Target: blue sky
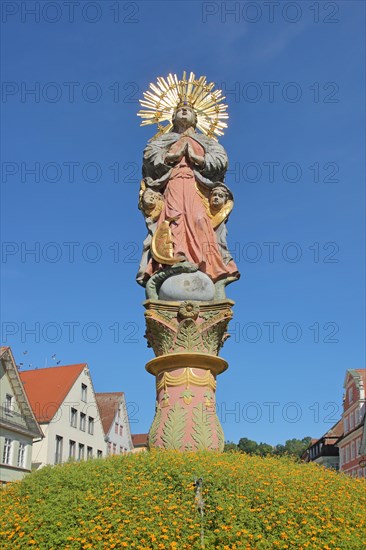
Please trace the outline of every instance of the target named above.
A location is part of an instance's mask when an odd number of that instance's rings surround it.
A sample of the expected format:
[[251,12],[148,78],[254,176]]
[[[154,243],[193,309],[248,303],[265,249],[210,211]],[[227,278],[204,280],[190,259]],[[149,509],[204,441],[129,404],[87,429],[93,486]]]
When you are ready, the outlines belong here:
[[235,195],[235,206],[228,225],[230,246],[243,277],[227,293],[236,302],[230,337],[221,353],[231,367],[218,379],[218,409],[227,440],[245,437],[274,444],[293,437],[320,436],[340,417],[345,370],[365,367],[364,282],[364,83],[365,9],[364,2],[281,2],[277,5],[260,2],[81,2],[72,5],[50,2],[2,2],[3,78],[2,101],[3,128],[2,167],[2,341],[13,349],[17,361],[38,368],[55,364],[53,353],[62,364],[88,362],[96,391],[125,391],[134,433],[147,431],[152,421],[155,398],[154,378],[143,369],[152,356],[144,338],[143,291],[134,281],[145,232],[144,220],[137,208],[142,151],[153,130],[139,127],[138,99],[156,77],[186,70],[205,75],[226,91],[230,125],[221,141],[229,156],[230,170],[225,180]]

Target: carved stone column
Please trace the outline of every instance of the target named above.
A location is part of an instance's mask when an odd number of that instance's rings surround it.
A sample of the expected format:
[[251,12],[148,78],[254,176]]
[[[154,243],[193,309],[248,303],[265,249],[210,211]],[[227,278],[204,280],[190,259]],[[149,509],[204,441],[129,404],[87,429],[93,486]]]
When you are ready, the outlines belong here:
[[233,315],[231,308],[234,304],[232,300],[225,299],[206,302],[190,301],[177,302],[158,300],[149,300],[145,301],[146,335],[148,346],[154,350],[156,358],[147,363],[146,370],[156,377],[156,412],[149,434],[149,446],[167,449],[186,450],[215,450],[222,451],[224,446],[224,434],[216,412],[215,394],[216,390],[216,376],[228,368],[227,362],[217,356],[220,349],[228,336],[227,331],[228,324]]

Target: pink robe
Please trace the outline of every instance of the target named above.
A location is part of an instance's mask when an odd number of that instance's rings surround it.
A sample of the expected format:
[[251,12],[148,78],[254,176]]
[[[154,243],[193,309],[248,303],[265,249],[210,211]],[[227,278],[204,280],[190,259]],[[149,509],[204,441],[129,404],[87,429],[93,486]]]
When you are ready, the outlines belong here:
[[[158,221],[158,227],[163,221],[178,217],[170,226],[174,249],[174,257],[184,255],[190,262],[198,264],[200,271],[204,272],[215,282],[230,275],[237,275],[239,270],[232,259],[226,266],[219,251],[214,230],[210,219],[207,214],[201,198],[196,188],[195,176],[187,158],[183,157],[179,163],[174,166],[164,192],[164,206]],[[182,140],[189,142],[196,155],[204,156],[205,152],[202,146],[190,136],[184,136],[171,146],[169,152],[174,153],[180,146]],[[160,267],[154,260],[150,260],[146,271],[151,277]]]

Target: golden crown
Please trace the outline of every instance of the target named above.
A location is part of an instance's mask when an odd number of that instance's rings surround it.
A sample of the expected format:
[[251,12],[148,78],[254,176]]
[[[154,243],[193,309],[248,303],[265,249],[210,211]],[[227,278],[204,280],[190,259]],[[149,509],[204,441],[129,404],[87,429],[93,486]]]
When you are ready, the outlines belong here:
[[[167,133],[173,128],[172,117],[175,110],[180,106],[189,106],[195,111],[197,118],[197,128],[209,137],[223,136],[223,129],[228,127],[223,120],[228,118],[227,105],[221,102],[225,99],[221,90],[213,90],[215,83],[207,83],[205,75],[197,79],[192,71],[187,80],[185,70],[180,81],[176,75],[169,74],[167,78],[158,77],[156,84],[151,83],[148,91],[144,92],[144,99],[139,101],[143,108],[137,114],[143,119],[141,126],[152,124],[157,124],[158,132],[154,137]],[[160,123],[168,121],[165,126]]]

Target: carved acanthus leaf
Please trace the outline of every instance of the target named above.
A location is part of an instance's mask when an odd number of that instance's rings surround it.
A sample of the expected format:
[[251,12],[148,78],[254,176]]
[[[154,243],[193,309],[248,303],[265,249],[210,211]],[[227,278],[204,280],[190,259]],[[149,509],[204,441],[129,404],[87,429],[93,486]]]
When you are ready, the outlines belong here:
[[196,351],[200,348],[201,344],[201,338],[197,327],[195,323],[192,319],[186,319],[180,323],[176,340],[175,347],[178,351],[178,349],[182,348],[186,351]]
[[187,412],[185,410],[177,401],[173,408],[170,409],[167,419],[163,428],[162,440],[163,440],[165,449],[180,450],[183,437],[185,433],[185,428]]
[[146,318],[146,337],[150,345],[153,349],[156,356],[167,354],[171,348],[173,344],[176,333],[175,327],[162,322],[159,320],[151,316]]
[[212,430],[211,423],[212,413],[208,412],[204,407],[203,403],[202,403],[193,408],[193,431],[192,436],[196,444],[196,450],[206,450],[212,448]]
[[153,447],[156,443],[158,430],[160,424],[162,412],[160,408],[161,407],[157,407],[154,419],[150,429],[148,438],[149,446],[149,447]]

